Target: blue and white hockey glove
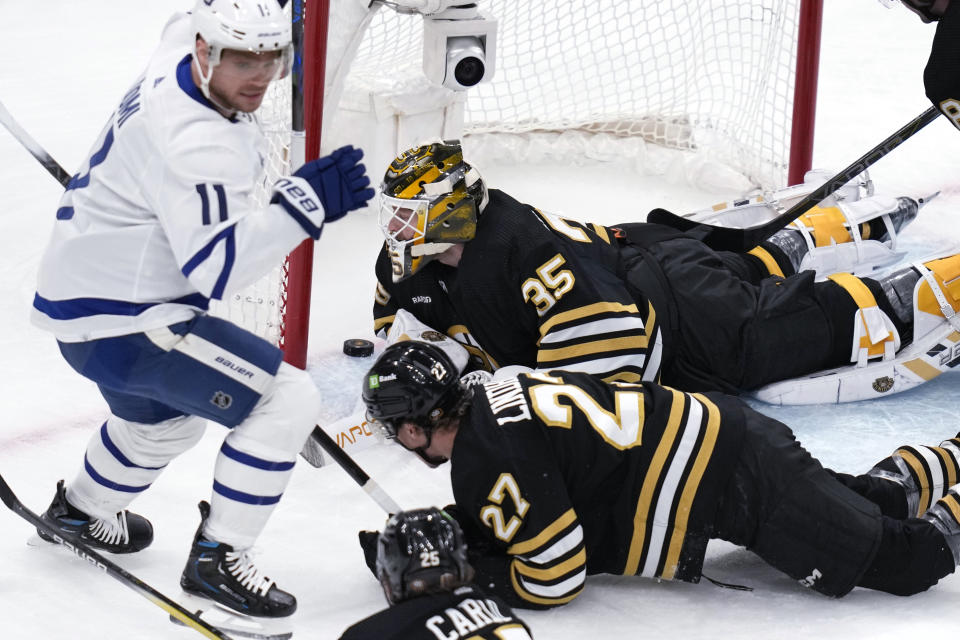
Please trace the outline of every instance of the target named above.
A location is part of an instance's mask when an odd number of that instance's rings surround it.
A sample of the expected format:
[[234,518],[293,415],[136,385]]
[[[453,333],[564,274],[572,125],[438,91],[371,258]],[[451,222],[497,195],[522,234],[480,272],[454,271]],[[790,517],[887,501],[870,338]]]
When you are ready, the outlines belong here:
[[364,152],[349,145],[338,149],[327,156],[306,163],[291,176],[278,180],[274,186],[274,195],[271,202],[281,204],[312,238],[318,239],[324,222],[332,222],[344,216],[347,212],[364,206],[374,195],[364,165],[359,162]]

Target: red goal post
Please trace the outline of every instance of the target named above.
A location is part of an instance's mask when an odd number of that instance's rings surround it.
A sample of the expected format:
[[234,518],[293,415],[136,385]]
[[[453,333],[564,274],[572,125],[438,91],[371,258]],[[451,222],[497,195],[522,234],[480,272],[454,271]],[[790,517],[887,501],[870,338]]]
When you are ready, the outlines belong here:
[[[461,93],[430,85],[421,71],[422,18],[358,0],[290,0],[293,23],[302,17],[302,108],[306,160],[349,142],[363,148],[373,182],[395,153],[426,138],[460,137],[473,159],[492,147],[492,157],[524,162],[518,151],[555,159],[560,152],[535,146],[543,142],[568,146],[567,152],[598,157],[656,147],[700,154],[732,167],[755,187],[772,189],[800,182],[811,164],[823,0],[706,0],[696,3],[652,3],[617,0],[553,0],[549,3],[480,0],[478,8],[498,19],[496,70],[493,80]],[[306,363],[312,268],[312,241],[298,247],[270,282],[235,296],[221,313],[283,347],[287,361],[302,368]],[[296,142],[290,114],[299,100],[296,73],[290,83],[281,83],[260,114],[273,148],[260,198],[268,196],[272,181],[290,170]]]

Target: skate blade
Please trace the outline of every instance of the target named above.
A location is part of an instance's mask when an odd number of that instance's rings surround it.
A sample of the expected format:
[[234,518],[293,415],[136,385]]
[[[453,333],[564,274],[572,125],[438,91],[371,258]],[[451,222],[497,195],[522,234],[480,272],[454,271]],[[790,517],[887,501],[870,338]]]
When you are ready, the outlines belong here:
[[26,541],[26,546],[32,547],[53,548],[56,543],[49,542],[40,537],[38,534],[34,533],[34,534],[28,537]]
[[[233,637],[254,640],[289,640],[294,635],[291,617],[281,618],[272,618],[248,616],[223,607],[211,600],[184,593],[178,599],[181,605],[186,609],[194,613],[208,624]],[[179,626],[186,626],[171,615],[169,620]]]

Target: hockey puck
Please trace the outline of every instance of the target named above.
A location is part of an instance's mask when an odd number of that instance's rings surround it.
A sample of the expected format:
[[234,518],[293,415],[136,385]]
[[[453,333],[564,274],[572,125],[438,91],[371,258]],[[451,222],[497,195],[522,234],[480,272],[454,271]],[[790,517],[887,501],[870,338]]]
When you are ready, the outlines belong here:
[[372,355],[374,350],[374,343],[365,339],[346,339],[343,344],[343,353],[349,356],[358,357],[366,357]]

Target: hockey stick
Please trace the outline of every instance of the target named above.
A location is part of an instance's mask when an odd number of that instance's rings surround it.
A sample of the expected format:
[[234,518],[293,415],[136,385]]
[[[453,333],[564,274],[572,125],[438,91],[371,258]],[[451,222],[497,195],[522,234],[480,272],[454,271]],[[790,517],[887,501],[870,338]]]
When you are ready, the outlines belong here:
[[798,202],[784,213],[761,225],[745,228],[721,227],[697,222],[662,209],[654,209],[648,214],[647,221],[665,225],[683,231],[689,231],[713,249],[740,252],[750,250],[790,223],[879,160],[938,117],[941,112],[932,106],[912,120]]
[[386,513],[391,514],[401,511],[397,503],[387,494],[383,490],[321,427],[315,426],[311,434],[310,438],[319,444],[343,469]]
[[168,613],[169,616],[185,626],[193,628],[206,637],[216,640],[231,640],[228,636],[198,617],[141,580],[102,556],[80,540],[74,538],[66,539],[62,537],[56,527],[45,521],[23,505],[0,474],[0,498],[9,509],[39,529],[43,530],[57,542],[71,551],[78,557],[119,581]]
[[0,101],[0,122],[44,167],[52,175],[65,187],[68,183],[71,177],[62,166],[18,124],[5,107]]

